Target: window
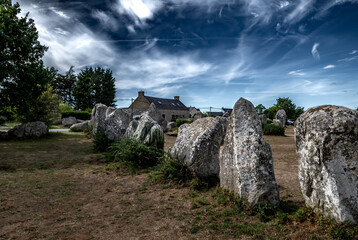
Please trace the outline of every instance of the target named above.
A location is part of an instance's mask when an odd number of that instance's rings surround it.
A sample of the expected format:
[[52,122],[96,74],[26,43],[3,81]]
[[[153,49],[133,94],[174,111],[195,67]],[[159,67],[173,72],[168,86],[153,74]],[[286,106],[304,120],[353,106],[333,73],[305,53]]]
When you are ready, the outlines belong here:
[[165,114],[162,114],[162,118],[165,119]]

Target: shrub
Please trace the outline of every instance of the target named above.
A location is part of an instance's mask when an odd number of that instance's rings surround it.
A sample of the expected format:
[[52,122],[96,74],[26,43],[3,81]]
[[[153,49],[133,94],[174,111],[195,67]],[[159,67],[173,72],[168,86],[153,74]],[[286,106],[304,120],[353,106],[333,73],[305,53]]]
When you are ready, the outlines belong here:
[[182,118],[178,118],[177,120],[176,118],[176,127],[179,127],[183,124],[187,123],[191,123],[191,121],[187,119]]
[[284,127],[272,124],[265,124],[263,130],[264,135],[277,135],[284,136],[285,132],[285,131]]
[[7,120],[8,119],[4,116],[1,116],[0,114],[0,125],[4,125],[4,124]]
[[112,142],[107,137],[104,131],[105,130],[99,129],[95,135],[93,137],[94,150],[98,152],[105,152],[108,148]]
[[156,147],[156,148],[164,150],[164,136],[160,131],[159,129],[155,129],[151,135],[150,134],[149,141],[145,144],[148,146]]
[[267,124],[272,124],[273,122],[273,120],[271,119],[267,119]]
[[172,181],[176,182],[180,184],[184,184],[193,179],[193,175],[185,164],[176,159],[171,158],[170,155],[166,154],[160,159],[160,163],[159,163],[154,171],[150,174],[149,173],[149,177],[154,183]]
[[163,155],[163,150],[152,146],[148,146],[139,142],[138,140],[131,138],[122,138],[119,142],[115,142],[108,148],[108,152],[107,156],[110,160],[123,162],[129,169],[132,172],[136,172],[137,170],[153,166],[159,162],[159,158]]
[[91,116],[91,112],[83,111],[62,111],[61,114],[62,114],[62,118],[73,117],[75,117],[77,119],[86,120],[90,120]]

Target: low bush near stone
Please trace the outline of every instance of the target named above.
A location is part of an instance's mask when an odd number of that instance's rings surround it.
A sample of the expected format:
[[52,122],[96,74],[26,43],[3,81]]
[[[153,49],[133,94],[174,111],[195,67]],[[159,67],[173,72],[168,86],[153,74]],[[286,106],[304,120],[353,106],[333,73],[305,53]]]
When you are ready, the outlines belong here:
[[166,154],[160,159],[160,163],[158,164],[153,172],[149,174],[149,178],[155,183],[171,181],[173,181],[180,184],[184,184],[188,182],[194,178],[192,174],[186,165],[176,159],[171,158],[170,156]]
[[104,131],[100,129],[99,129],[96,134],[93,135],[93,139],[94,149],[96,152],[105,152],[108,148],[112,142],[107,137]]
[[264,135],[273,135],[284,136],[285,132],[285,131],[284,127],[272,124],[266,124],[265,126],[264,124],[263,131]]
[[273,120],[271,119],[267,119],[267,124],[272,124],[273,122]]
[[133,173],[137,172],[139,169],[143,169],[149,167],[156,166],[163,154],[163,150],[156,148],[157,147],[148,146],[134,139],[130,138],[123,138],[118,142],[112,143],[108,150],[107,158],[111,161],[121,162]]
[[176,122],[176,127],[178,127],[178,128],[183,124],[187,123],[191,123],[191,121],[187,119],[181,118],[177,118],[175,124]]

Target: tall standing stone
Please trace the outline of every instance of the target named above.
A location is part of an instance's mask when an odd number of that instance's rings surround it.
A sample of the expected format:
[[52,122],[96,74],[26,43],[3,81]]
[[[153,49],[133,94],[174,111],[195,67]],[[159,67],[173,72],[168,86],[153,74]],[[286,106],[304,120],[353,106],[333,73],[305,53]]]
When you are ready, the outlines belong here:
[[338,106],[324,105],[309,109],[296,120],[295,125],[295,138],[297,151],[299,158],[299,180],[301,188],[306,204],[328,216],[332,217],[340,222],[349,221],[354,223],[358,223],[358,115],[357,111]]
[[277,204],[279,201],[279,193],[274,174],[272,153],[269,144],[264,141],[261,123],[258,115],[252,103],[241,97],[236,103],[230,116],[223,148],[220,158],[220,183],[221,187],[230,190],[244,199],[251,205],[261,202],[272,204]]
[[287,119],[287,115],[285,111],[286,110],[281,109],[279,110],[278,110],[276,114],[276,118],[275,119],[279,120],[277,121],[273,121],[277,123],[279,123],[277,124],[283,127],[285,127]]
[[188,167],[196,176],[202,177],[219,176],[219,157],[220,147],[225,135],[227,119],[220,117],[212,118],[214,117],[200,118],[190,124],[184,124],[179,127],[178,135],[175,144],[170,150],[171,156],[185,163]]

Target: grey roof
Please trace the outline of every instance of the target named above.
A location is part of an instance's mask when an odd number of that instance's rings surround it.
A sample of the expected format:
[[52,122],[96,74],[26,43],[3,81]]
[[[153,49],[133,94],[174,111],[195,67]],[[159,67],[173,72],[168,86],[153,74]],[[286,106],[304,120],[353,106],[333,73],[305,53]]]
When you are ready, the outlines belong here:
[[162,109],[179,110],[183,110],[187,111],[189,109],[179,100],[170,99],[151,97],[147,96],[143,96],[148,100],[149,104],[154,103],[158,109]]

